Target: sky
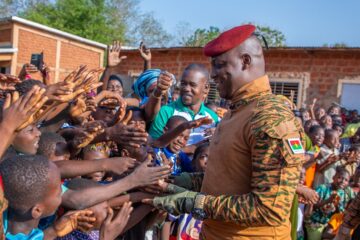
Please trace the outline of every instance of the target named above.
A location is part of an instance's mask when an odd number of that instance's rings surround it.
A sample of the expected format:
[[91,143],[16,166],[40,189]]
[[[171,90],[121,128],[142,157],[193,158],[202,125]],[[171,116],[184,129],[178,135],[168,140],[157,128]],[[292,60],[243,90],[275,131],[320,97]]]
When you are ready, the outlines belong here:
[[266,25],[281,31],[286,36],[286,46],[321,46],[324,44],[344,43],[349,46],[354,47],[360,47],[360,0],[251,0],[153,0],[141,0],[139,5],[142,12],[153,12],[168,32],[174,34],[180,21],[190,23],[191,29],[204,28],[211,26],[219,27],[221,29],[228,29],[248,22],[252,22],[261,25]]

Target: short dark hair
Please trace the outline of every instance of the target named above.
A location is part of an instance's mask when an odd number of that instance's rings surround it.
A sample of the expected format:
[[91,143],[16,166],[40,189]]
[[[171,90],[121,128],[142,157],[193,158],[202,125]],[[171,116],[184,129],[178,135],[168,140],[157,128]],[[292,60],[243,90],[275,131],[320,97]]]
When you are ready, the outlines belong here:
[[323,129],[324,128],[319,125],[316,125],[312,126],[309,130],[310,135],[312,133],[314,133],[321,129],[325,130]]
[[350,176],[350,174],[348,170],[343,166],[339,166],[337,167],[336,168],[336,174],[341,175],[346,174]]
[[169,119],[166,124],[166,127],[170,128],[169,127],[169,126],[174,125],[176,126],[174,127],[176,127],[182,123],[189,121],[185,118],[181,116],[173,116],[170,118]]
[[325,138],[327,138],[334,135],[334,134],[337,135],[338,133],[338,131],[333,129],[326,129],[325,132]]
[[49,180],[50,161],[45,157],[40,155],[22,155],[20,156],[16,156],[5,159],[0,165],[0,171],[3,181],[5,197],[9,202],[9,206],[15,210],[24,213],[31,209],[34,205],[43,199],[46,193]]
[[201,72],[206,78],[208,82],[209,76],[209,72],[205,65],[197,63],[193,63],[189,64],[185,69],[184,68],[183,75],[189,71],[196,71]]
[[32,79],[28,79],[16,84],[15,86],[15,90],[18,91],[20,96],[21,96],[25,94],[32,89],[32,87],[36,85],[42,88],[46,88],[46,85],[41,82],[42,81]]
[[55,151],[56,145],[58,143],[66,143],[66,140],[60,135],[56,133],[52,132],[45,132],[41,134],[39,142],[39,146],[37,152],[37,154],[42,155],[49,158],[54,151]]
[[122,87],[123,87],[123,82],[121,78],[121,75],[117,74],[114,74],[109,77],[109,81],[114,80],[119,82]]

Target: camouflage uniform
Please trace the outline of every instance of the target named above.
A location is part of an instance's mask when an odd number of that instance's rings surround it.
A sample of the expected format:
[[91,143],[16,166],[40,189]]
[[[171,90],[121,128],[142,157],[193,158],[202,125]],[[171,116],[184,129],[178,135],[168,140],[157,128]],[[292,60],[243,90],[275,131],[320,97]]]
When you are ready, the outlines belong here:
[[[290,238],[290,228],[289,221],[290,211],[296,187],[299,181],[299,176],[304,158],[303,150],[297,151],[289,140],[299,140],[304,147],[304,131],[292,112],[280,99],[271,93],[268,77],[264,76],[248,84],[238,91],[238,95],[233,101],[232,109],[224,118],[217,128],[210,146],[209,158],[201,191],[206,194],[204,208],[208,218],[204,221],[202,233],[205,239],[285,239]],[[286,237],[275,237],[280,235]]]
[[355,229],[360,223],[360,194],[358,193],[356,197],[345,212],[343,223],[342,225],[347,228],[351,229]]

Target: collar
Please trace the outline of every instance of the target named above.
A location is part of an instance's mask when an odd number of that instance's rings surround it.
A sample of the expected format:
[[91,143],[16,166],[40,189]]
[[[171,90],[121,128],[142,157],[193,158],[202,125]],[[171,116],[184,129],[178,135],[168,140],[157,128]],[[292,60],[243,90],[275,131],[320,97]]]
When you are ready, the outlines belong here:
[[249,103],[260,96],[269,94],[271,93],[271,89],[268,76],[266,75],[263,76],[252,81],[246,84],[236,91],[233,96],[231,100],[230,110],[231,109],[235,109],[241,105],[244,105]]
[[196,114],[188,107],[183,104],[181,100],[181,97],[179,97],[179,99],[175,102],[176,106],[177,109],[180,110],[184,112],[188,112],[190,114],[194,116],[199,114],[200,115],[206,115],[205,107],[204,102],[202,102],[200,108],[199,107],[199,112]]

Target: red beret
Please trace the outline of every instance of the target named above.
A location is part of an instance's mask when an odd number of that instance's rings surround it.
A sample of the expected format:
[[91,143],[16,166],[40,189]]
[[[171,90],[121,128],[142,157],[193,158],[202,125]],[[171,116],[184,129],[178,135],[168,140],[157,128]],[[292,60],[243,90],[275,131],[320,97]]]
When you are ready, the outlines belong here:
[[221,34],[215,39],[206,44],[203,50],[204,54],[209,57],[213,57],[221,54],[241,44],[242,43],[252,35],[256,28],[254,25],[248,24],[246,25],[238,26],[226,31]]

